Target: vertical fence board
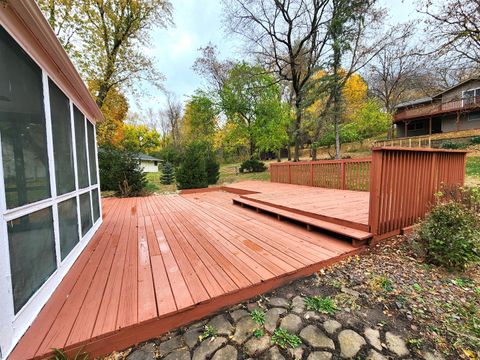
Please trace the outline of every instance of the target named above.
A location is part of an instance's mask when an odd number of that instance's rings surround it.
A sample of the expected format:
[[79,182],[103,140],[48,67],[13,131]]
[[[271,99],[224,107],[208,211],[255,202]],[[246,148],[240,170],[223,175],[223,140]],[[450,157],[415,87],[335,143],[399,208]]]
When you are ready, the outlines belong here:
[[387,147],[374,149],[372,159],[370,185],[370,208],[369,219],[370,231],[377,236],[390,233],[411,225],[424,216],[434,199],[434,195],[442,186],[463,185],[465,176],[466,151],[426,149],[396,148]]

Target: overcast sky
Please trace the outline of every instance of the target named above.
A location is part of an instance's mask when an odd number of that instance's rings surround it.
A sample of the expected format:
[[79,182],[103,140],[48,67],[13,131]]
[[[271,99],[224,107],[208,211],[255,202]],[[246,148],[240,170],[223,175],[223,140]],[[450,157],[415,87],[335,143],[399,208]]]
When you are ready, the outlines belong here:
[[[184,101],[198,88],[204,84],[202,79],[192,71],[192,66],[199,53],[198,49],[210,42],[217,45],[221,58],[238,58],[240,43],[239,39],[225,33],[222,23],[222,8],[219,0],[171,0],[174,8],[174,18],[175,26],[168,29],[153,29],[152,34],[152,47],[146,50],[154,59],[156,67],[166,78],[164,84],[166,89],[176,94],[180,100]],[[380,7],[388,8],[390,16],[389,22],[405,22],[417,16],[415,9],[420,0],[379,0]],[[131,111],[142,112],[148,108],[159,109],[163,107],[165,102],[164,95],[158,90],[146,83],[141,85],[146,95],[141,97],[142,105],[137,104],[134,97],[130,96],[130,103]]]

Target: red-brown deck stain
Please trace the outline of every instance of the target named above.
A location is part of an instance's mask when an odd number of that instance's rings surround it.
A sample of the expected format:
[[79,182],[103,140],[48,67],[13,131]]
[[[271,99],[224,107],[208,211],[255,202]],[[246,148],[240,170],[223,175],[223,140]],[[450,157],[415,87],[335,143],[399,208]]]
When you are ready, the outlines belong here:
[[259,252],[263,251],[263,248],[259,246],[259,245],[248,239],[247,239],[242,242],[247,246],[247,247],[254,251]]

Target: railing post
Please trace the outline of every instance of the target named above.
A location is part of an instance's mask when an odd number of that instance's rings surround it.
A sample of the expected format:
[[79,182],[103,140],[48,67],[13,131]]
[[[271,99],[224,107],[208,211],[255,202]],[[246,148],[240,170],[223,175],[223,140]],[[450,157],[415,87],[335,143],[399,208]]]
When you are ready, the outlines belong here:
[[341,189],[345,190],[346,189],[345,172],[345,161],[342,160],[341,165]]
[[314,181],[313,166],[313,162],[311,162],[310,165],[310,185],[312,186],[314,185]]
[[383,157],[383,150],[377,150],[372,152],[372,157],[370,175],[370,185],[369,189],[370,194],[369,205],[369,223],[370,232],[375,235],[378,235],[380,218],[379,220],[381,202],[382,167]]

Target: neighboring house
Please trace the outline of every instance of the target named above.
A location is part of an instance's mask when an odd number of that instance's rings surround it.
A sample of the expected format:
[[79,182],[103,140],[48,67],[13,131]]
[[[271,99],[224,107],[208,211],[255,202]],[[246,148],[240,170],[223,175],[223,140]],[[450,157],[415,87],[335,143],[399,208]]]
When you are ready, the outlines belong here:
[[140,162],[140,165],[144,172],[150,172],[148,173],[154,172],[158,172],[159,170],[158,166],[161,161],[161,160],[151,156],[144,154],[139,153],[138,155],[137,153],[137,158]]
[[463,130],[480,129],[480,78],[471,78],[452,87],[434,96],[420,99],[400,104],[396,108],[396,113],[394,117],[394,122],[396,126],[396,133],[399,138],[457,131]]
[[0,6],[0,254],[0,358],[6,357],[29,326],[100,225],[102,221],[98,175],[95,123],[103,117],[100,111],[45,18],[33,0],[14,0]]

